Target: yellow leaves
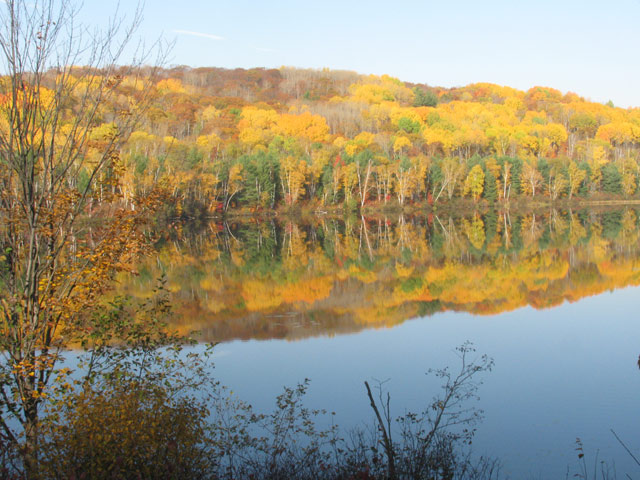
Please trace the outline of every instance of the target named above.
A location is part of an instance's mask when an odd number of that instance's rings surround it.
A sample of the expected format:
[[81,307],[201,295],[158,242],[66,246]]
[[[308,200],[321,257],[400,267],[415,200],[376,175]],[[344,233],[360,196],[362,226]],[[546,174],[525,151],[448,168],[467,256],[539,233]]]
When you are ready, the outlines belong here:
[[476,249],[481,250],[486,238],[485,234],[484,223],[479,215],[474,215],[473,219],[469,221],[465,219],[464,222],[464,229],[469,241]]
[[202,289],[211,292],[220,292],[224,287],[224,283],[222,278],[210,274],[200,280],[199,284]]
[[204,305],[208,311],[214,314],[217,314],[225,309],[227,306],[223,300],[215,296],[206,296],[204,300]]
[[265,145],[276,135],[281,135],[285,137],[301,138],[309,142],[322,142],[328,139],[329,128],[324,117],[306,112],[298,114],[286,114],[280,115],[273,110],[269,110],[252,107],[245,107],[242,111],[241,119],[238,124],[240,141],[246,144],[253,145],[261,143]]
[[297,115],[293,114],[286,114],[279,116],[276,121],[275,131],[281,135],[291,137],[302,138],[311,142],[320,142],[325,141],[329,133],[329,128],[324,117],[317,115],[313,115],[307,111]]
[[232,165],[229,171],[229,190],[232,192],[236,191],[242,188],[243,180],[243,165],[239,163],[235,163],[237,164]]
[[[133,476],[143,478],[160,478],[166,471],[166,465],[183,465],[190,462],[195,465],[203,452],[198,446],[202,439],[202,423],[208,412],[202,403],[184,399],[174,394],[177,388],[161,384],[161,380],[151,381],[135,381],[119,378],[115,380],[104,381],[98,385],[85,385],[76,392],[67,391],[60,401],[47,407],[45,419],[39,426],[44,440],[40,446],[43,454],[39,460],[38,470],[44,477],[55,476],[55,471],[71,471],[79,467],[90,479],[110,476],[116,464],[119,472],[125,471]],[[157,467],[158,452],[163,452],[163,462]],[[174,378],[169,374],[161,378]]]
[[403,265],[402,263],[397,262],[395,266],[396,273],[399,278],[405,278],[409,276],[413,273],[414,269],[413,267]]
[[196,140],[196,144],[201,151],[208,154],[213,150],[219,147],[222,142],[219,136],[214,133],[210,133],[212,134],[198,136]]
[[636,190],[637,186],[637,182],[636,173],[628,171],[623,174],[622,179],[622,185],[623,191],[625,195],[630,196],[634,194]]
[[92,129],[89,136],[90,139],[95,142],[113,142],[118,135],[118,130],[117,126],[113,123],[104,123],[99,126]]
[[354,142],[358,145],[362,146],[363,148],[367,148],[372,144],[374,143],[375,138],[374,134],[373,134],[369,132],[361,132],[354,138]]
[[520,98],[513,96],[509,96],[511,97],[506,98],[503,105],[514,113],[518,112],[524,109],[525,107],[524,103]]
[[278,114],[274,110],[268,109],[264,109],[253,107],[244,107],[241,114],[241,119],[238,123],[239,137],[241,142],[252,146],[261,143],[266,145],[273,137],[275,133],[273,129],[278,119]]
[[353,100],[374,104],[378,104],[385,101],[396,101],[404,103],[409,103],[413,101],[414,93],[401,82],[393,78],[386,75],[379,77],[371,75],[365,80],[371,83],[354,84],[349,87],[350,92]]
[[309,167],[309,172],[313,178],[317,181],[322,174],[325,167],[330,163],[333,152],[326,149],[312,151],[311,159],[311,164]]
[[257,129],[269,129],[278,121],[278,113],[271,109],[264,109],[250,106],[242,109],[241,118],[238,124],[238,128],[241,130],[249,127]]
[[640,140],[640,127],[629,122],[613,122],[607,124],[601,125],[596,132],[596,138],[603,140],[612,144],[613,145],[620,145]]
[[550,123],[545,126],[545,133],[548,138],[554,143],[558,145],[566,141],[568,136],[567,132],[565,128],[562,124],[556,123]]
[[351,140],[338,143],[338,138],[334,143],[337,147],[340,143],[343,147],[348,156],[352,156],[370,147],[375,141],[375,135],[369,132],[362,132]]
[[[177,252],[170,258],[163,256],[162,263],[169,266],[170,284],[182,287],[172,297],[189,319],[204,311],[207,322],[218,322],[225,327],[210,329],[235,338],[252,335],[246,322],[236,320],[251,317],[261,332],[271,331],[272,323],[278,323],[278,335],[287,335],[292,327],[274,316],[284,314],[295,316],[307,313],[319,322],[318,329],[351,329],[361,324],[383,325],[392,319],[395,323],[418,314],[419,302],[438,301],[443,309],[462,310],[483,314],[515,309],[528,304],[540,308],[617,286],[640,283],[640,276],[619,252],[637,248],[638,232],[635,213],[628,209],[622,217],[620,232],[615,240],[604,239],[599,224],[578,215],[560,212],[524,215],[504,214],[492,222],[481,216],[463,218],[442,216],[431,219],[430,226],[418,220],[368,219],[366,223],[311,220],[312,224],[281,223],[277,229],[280,235],[274,243],[271,227],[244,225],[229,247],[220,236],[204,236],[198,247],[198,256]],[[205,325],[188,323],[187,327],[206,330]],[[438,236],[440,240],[430,243],[425,238]],[[604,276],[594,275],[596,267]]]
[[425,141],[428,145],[441,145],[444,152],[449,153],[451,152],[453,143],[453,138],[451,132],[447,130],[436,128],[426,127],[422,132],[422,136]]
[[607,163],[607,153],[604,147],[599,145],[594,147],[592,153],[591,160],[594,166],[601,167]]
[[289,155],[281,158],[280,160],[281,172],[286,197],[285,200],[288,206],[295,204],[300,197],[305,193],[304,187],[307,182],[307,174],[308,166],[305,161]]
[[350,143],[345,146],[345,152],[348,153],[346,154],[351,156],[355,155],[358,152],[359,148],[360,147],[356,144],[354,143]]
[[281,296],[283,301],[290,304],[300,302],[310,304],[329,297],[333,287],[333,278],[329,275],[324,277],[320,277],[301,280],[292,284],[288,284],[282,290]]
[[482,167],[478,164],[473,167],[470,171],[466,178],[465,182],[464,189],[465,194],[470,193],[474,201],[478,201],[484,189],[484,185],[485,175]]
[[173,136],[167,135],[168,136],[164,136],[162,140],[166,147],[176,146],[180,143],[178,139]]
[[417,110],[416,108],[407,108],[399,107],[394,104],[389,111],[389,118],[396,126],[403,117],[419,124],[423,122],[423,118]]
[[571,161],[567,169],[568,174],[568,178],[569,198],[576,193],[579,187],[584,180],[586,178],[587,174],[586,170],[580,169],[577,164],[573,161]]
[[523,163],[521,178],[521,183],[524,194],[529,194],[535,197],[536,191],[538,191],[542,184],[543,178],[533,161],[529,160],[524,162]]
[[149,133],[145,131],[136,130],[129,135],[128,142],[130,144],[145,143],[154,141],[156,139],[155,135]]
[[179,79],[170,78],[161,80],[157,83],[156,87],[160,93],[164,94],[169,93],[186,93],[186,90],[182,83]]
[[333,287],[333,276],[326,276],[304,279],[299,279],[298,281],[279,285],[274,283],[269,277],[261,279],[251,280],[243,284],[242,296],[249,311],[268,311],[278,307],[283,303],[290,304],[302,303],[311,304],[319,300],[327,298],[330,294]]
[[258,279],[254,280],[249,279],[243,283],[242,292],[242,298],[244,299],[246,307],[248,311],[268,311],[280,305],[283,301],[281,296],[279,287],[272,282]]
[[397,137],[396,138],[393,145],[393,149],[397,154],[401,153],[406,149],[411,147],[412,145],[411,141],[405,136],[401,135]]
[[342,148],[347,144],[348,140],[341,136],[337,136],[333,142],[333,144],[334,146],[341,149]]
[[131,76],[125,76],[122,80],[120,84],[123,88],[127,89],[131,89],[135,90],[139,92],[143,91],[147,86],[147,82],[139,77]]
[[221,110],[217,109],[215,106],[211,105],[209,106],[208,106],[203,110],[201,114],[201,118],[203,122],[208,122],[214,119],[219,118],[222,114]]
[[240,132],[239,136],[239,140],[243,143],[251,146],[255,146],[261,143],[266,143],[270,140],[270,136],[263,130],[257,128],[249,127],[244,127]]

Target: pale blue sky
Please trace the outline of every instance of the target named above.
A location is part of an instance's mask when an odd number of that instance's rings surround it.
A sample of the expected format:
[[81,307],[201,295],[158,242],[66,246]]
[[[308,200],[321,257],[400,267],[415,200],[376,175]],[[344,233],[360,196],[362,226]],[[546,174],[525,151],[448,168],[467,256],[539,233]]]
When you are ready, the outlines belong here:
[[[573,91],[592,100],[604,102],[610,99],[618,106],[640,106],[640,27],[640,0],[614,0],[610,2],[546,0],[525,2],[497,0],[452,2],[424,0],[371,1],[330,0],[305,2],[288,0],[264,2],[244,0],[147,0],[140,34],[149,39],[160,36],[177,40],[169,63],[195,66],[216,66],[229,68],[272,67],[288,66],[355,70],[360,73],[389,74],[402,80],[448,87],[483,81],[525,89],[538,85],[551,86],[564,92]],[[82,17],[92,21],[101,20],[114,10],[118,0],[86,0]],[[124,13],[135,3],[128,0],[119,6]]]

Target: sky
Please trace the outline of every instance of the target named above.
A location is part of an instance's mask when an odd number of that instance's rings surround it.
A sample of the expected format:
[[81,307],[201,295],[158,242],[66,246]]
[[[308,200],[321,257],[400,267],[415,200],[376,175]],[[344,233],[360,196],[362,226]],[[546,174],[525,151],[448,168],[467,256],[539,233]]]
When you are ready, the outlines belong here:
[[[535,86],[549,86],[565,92],[571,91],[593,101],[604,102],[610,100],[620,107],[640,107],[640,56],[637,51],[640,46],[640,0],[612,0],[608,2],[551,0],[524,1],[512,0],[458,1],[454,2],[425,0],[367,1],[338,0],[308,1],[279,0],[265,1],[233,0],[146,0],[138,35],[149,41],[161,37],[174,42],[168,65],[209,66],[229,68],[278,67],[324,68],[350,70],[365,74],[387,74],[405,81],[445,87],[461,86],[477,82],[489,82],[525,90]],[[112,15],[118,4],[117,0],[86,0],[79,18],[87,23],[99,24]],[[131,18],[134,1],[120,1],[120,13]]]

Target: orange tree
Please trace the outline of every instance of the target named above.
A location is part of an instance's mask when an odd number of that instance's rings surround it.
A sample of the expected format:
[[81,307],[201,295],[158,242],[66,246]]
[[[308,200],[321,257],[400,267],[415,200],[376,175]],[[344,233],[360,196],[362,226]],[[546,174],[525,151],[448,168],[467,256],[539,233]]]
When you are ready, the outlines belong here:
[[[129,268],[146,243],[138,227],[150,207],[149,199],[137,199],[133,207],[121,207],[119,179],[123,169],[118,150],[147,104],[150,90],[141,83],[151,80],[150,70],[141,66],[147,57],[138,55],[127,67],[116,66],[141,17],[137,12],[129,25],[116,18],[101,32],[76,24],[78,9],[70,0],[6,0],[0,7],[0,216],[0,413],[0,448],[16,450],[28,478],[37,463],[39,414],[57,375],[62,352],[93,329],[87,313],[96,308],[114,273]],[[122,96],[118,86],[125,80],[137,86]]]

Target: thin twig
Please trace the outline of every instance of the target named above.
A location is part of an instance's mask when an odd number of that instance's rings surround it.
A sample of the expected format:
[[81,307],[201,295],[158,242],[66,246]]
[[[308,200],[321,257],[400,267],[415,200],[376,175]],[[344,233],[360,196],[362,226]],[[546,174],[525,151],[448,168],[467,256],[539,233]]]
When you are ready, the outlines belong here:
[[634,455],[622,440],[621,440],[613,429],[610,429],[610,430],[617,440],[623,447],[627,452],[633,459],[638,466],[640,466],[640,462]]

